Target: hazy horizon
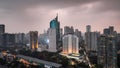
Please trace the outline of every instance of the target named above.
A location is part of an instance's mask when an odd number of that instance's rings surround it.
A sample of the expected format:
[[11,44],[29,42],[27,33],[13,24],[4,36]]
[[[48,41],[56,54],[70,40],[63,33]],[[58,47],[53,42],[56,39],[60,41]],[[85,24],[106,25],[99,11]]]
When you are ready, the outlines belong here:
[[57,13],[58,13],[58,17],[60,22],[61,29],[62,28],[65,26],[73,26],[75,30],[76,29],[79,29],[83,34],[86,30],[86,25],[91,25],[91,30],[94,31],[100,31],[102,34],[102,32],[104,28],[108,28],[110,26],[114,26],[115,30],[119,33],[120,33],[120,0],[50,0],[52,1],[48,0],[0,0],[0,24],[5,24],[6,32],[13,33],[23,32],[27,33],[30,31],[35,30],[39,32],[40,33],[42,33],[49,28],[49,24],[51,20],[55,18]]

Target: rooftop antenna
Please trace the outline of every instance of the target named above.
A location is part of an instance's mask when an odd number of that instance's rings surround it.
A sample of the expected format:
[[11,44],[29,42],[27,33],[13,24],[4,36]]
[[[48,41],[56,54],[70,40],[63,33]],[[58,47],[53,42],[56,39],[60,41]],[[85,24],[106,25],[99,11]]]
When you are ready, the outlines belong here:
[[55,19],[58,21],[58,12]]

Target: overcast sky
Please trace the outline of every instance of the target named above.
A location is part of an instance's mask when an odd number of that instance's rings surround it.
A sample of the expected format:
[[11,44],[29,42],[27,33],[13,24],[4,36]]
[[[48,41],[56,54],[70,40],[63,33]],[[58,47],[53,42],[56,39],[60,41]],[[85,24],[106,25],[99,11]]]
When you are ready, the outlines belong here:
[[110,26],[114,26],[116,31],[120,32],[120,0],[0,0],[0,24],[5,24],[6,28],[6,32],[13,33],[20,32],[24,32],[26,33],[30,31],[31,30],[36,30],[40,32],[38,33],[42,33],[49,28],[49,22],[56,17],[57,12],[58,14],[60,23],[60,27],[63,28],[65,26],[72,26],[76,29],[78,29],[83,32],[87,31],[86,30],[86,25],[91,25],[92,27],[92,31],[101,31],[101,33],[103,29],[108,27]]

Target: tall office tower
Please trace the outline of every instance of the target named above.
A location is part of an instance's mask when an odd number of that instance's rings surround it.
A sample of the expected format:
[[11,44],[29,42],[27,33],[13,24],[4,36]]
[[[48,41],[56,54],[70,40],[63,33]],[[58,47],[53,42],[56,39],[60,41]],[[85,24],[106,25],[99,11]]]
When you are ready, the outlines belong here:
[[23,33],[16,33],[15,36],[15,43],[19,45],[21,45],[25,44],[25,34]]
[[85,37],[86,49],[89,51],[97,51],[97,43],[98,43],[97,39],[100,35],[100,32],[91,32],[91,27],[92,26],[88,25],[86,27],[86,31],[88,32],[85,32]]
[[90,34],[91,30],[91,26],[89,25],[87,25],[86,28],[85,37],[85,41],[86,47],[85,48],[89,51],[90,51],[91,45],[91,32]]
[[38,48],[38,32],[36,31],[30,31],[30,45],[32,50],[37,50]]
[[74,34],[74,28],[71,26],[72,27],[66,26],[64,28],[64,34]]
[[91,27],[92,26],[88,25],[86,27],[86,32],[91,32]]
[[57,49],[59,49],[59,45],[60,35],[60,22],[58,20],[58,16],[57,14],[56,18],[50,21],[50,28],[52,28],[56,29],[56,39]]
[[6,33],[5,32],[5,25],[1,24],[0,25],[0,34]]
[[56,40],[57,42],[56,37],[56,29],[52,28],[49,28],[48,31],[48,42],[47,40],[48,44],[48,51],[52,52],[56,52],[57,51]]
[[63,52],[61,52],[65,54],[69,54],[73,53],[78,54],[79,52],[79,48],[78,43],[79,45],[79,39],[76,35],[70,34],[66,35],[64,35],[63,38]]
[[98,64],[103,66],[103,68],[116,68],[116,63],[117,65],[116,61],[117,57],[116,59],[116,50],[115,41],[115,37],[112,35],[101,35],[98,40],[99,41],[98,46]]
[[80,31],[77,29],[75,29],[74,35],[76,35],[79,39],[79,43],[82,43],[83,39],[82,34],[81,36],[81,31]]

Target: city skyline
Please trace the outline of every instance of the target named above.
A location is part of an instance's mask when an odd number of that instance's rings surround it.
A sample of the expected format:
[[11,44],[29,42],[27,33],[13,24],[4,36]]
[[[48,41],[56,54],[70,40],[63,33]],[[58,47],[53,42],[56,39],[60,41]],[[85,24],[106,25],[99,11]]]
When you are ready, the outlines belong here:
[[116,31],[119,32],[120,32],[119,26],[120,10],[119,4],[120,2],[119,0],[83,0],[85,1],[79,0],[62,0],[58,1],[54,0],[49,1],[47,0],[24,0],[26,1],[22,0],[21,1],[19,0],[0,0],[0,24],[5,24],[6,32],[13,33],[19,32],[23,32],[27,33],[30,31],[36,30],[40,33],[43,33],[45,29],[46,31],[49,26],[50,20],[54,19],[57,13],[58,13],[58,16],[60,23],[62,29],[65,26],[72,26],[75,28],[73,29],[78,29],[83,32],[87,31],[86,30],[86,25],[91,25],[92,28],[90,29],[93,31],[101,31],[102,34],[104,28],[111,26],[114,26]]

